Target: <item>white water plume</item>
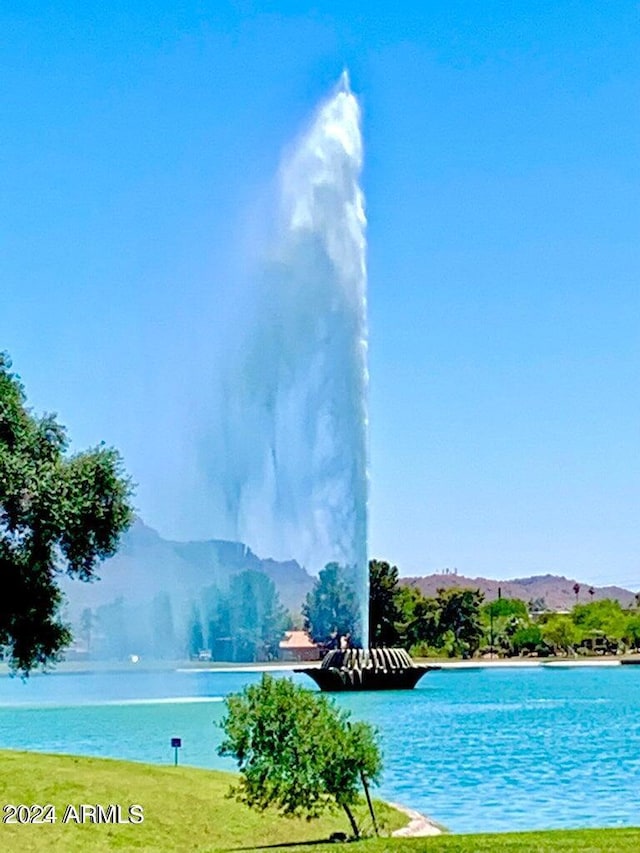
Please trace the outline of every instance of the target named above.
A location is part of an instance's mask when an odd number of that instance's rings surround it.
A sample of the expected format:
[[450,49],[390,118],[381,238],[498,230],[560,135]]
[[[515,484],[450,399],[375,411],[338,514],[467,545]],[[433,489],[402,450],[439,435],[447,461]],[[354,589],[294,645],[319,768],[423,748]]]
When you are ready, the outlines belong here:
[[279,172],[277,209],[273,213],[275,228],[261,272],[250,288],[255,307],[246,319],[237,359],[229,354],[218,417],[223,420],[223,443],[213,470],[236,536],[262,555],[296,559],[315,573],[331,560],[357,569],[362,625],[354,631],[365,644],[368,615],[367,511],[367,392],[366,253],[364,196],[359,182],[363,155],[359,105],[345,71],[332,95],[319,107],[309,127],[286,156]]

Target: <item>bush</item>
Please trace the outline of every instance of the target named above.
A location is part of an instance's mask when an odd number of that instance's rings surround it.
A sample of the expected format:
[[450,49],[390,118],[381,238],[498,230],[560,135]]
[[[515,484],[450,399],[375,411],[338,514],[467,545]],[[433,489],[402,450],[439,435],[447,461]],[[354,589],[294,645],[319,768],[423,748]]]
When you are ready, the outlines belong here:
[[542,633],[540,629],[537,625],[531,625],[517,629],[512,638],[512,643],[514,651],[518,654],[525,652],[533,652],[542,643]]

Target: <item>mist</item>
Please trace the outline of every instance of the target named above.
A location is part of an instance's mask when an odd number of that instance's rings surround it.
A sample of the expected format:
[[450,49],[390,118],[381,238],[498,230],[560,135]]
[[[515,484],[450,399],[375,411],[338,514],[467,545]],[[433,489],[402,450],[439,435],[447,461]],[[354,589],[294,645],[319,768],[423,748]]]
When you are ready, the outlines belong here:
[[360,108],[345,71],[336,89],[318,108],[307,128],[290,147],[281,164],[269,215],[268,235],[253,278],[238,296],[245,315],[225,333],[229,336],[228,359],[221,367],[217,390],[217,408],[208,446],[208,489],[218,493],[226,531],[258,552],[280,559],[295,559],[314,573],[331,561],[356,569],[364,627],[368,594],[367,545],[367,412],[366,215],[360,180],[363,158]]

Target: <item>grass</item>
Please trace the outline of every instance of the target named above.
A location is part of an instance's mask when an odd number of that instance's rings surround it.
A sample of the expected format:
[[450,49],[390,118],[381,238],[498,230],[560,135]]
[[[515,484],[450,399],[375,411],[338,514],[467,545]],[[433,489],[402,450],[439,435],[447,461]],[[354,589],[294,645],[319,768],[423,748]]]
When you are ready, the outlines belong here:
[[[0,850],[19,853],[92,853],[96,851],[146,851],[156,853],[199,853],[268,847],[302,853],[351,851],[355,853],[498,853],[550,853],[554,851],[589,853],[636,853],[640,848],[640,829],[583,830],[475,835],[449,835],[419,839],[369,839],[350,846],[320,843],[335,831],[348,831],[345,817],[333,814],[315,821],[289,820],[270,813],[258,814],[225,796],[233,778],[231,774],[185,767],[158,766],[102,759],[7,751],[0,751],[0,804],[55,804],[58,821],[52,825],[0,825]],[[120,804],[125,817],[129,805],[136,803],[144,807],[144,822],[136,825],[61,823],[66,806],[83,804]],[[405,824],[405,817],[385,804],[377,804],[378,815],[390,830]]]
[[[53,804],[56,808],[57,823],[38,825],[0,825],[0,850],[28,853],[103,851],[189,851],[195,853],[326,839],[335,831],[349,832],[348,820],[343,813],[330,814],[313,821],[282,818],[271,812],[261,814],[225,797],[234,778],[232,774],[187,767],[160,766],[104,759],[7,751],[0,751],[0,811],[5,804]],[[126,825],[62,823],[65,806],[83,804],[120,804],[126,817],[129,804],[141,804],[144,809],[144,822]],[[405,816],[380,802],[376,809],[379,819],[393,828],[405,825]],[[367,814],[365,809],[359,809],[364,823]]]
[[434,837],[409,839],[391,838],[369,839],[354,845],[323,844],[319,845],[303,845],[290,848],[295,853],[337,853],[341,851],[352,853],[428,853],[636,853],[640,848],[640,828],[624,829],[557,830],[534,832],[481,834],[469,835],[445,835]]

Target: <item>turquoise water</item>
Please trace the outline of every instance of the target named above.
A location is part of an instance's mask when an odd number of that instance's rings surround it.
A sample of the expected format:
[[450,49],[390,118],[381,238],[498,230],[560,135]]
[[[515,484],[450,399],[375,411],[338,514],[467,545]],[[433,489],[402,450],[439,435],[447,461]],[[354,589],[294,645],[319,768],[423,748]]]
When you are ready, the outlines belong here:
[[[336,698],[337,703],[380,728],[385,770],[378,795],[422,811],[458,832],[547,828],[639,825],[635,803],[640,772],[640,667],[551,669],[544,668],[461,670],[429,673],[413,692],[347,694]],[[83,675],[59,674],[32,677],[27,683],[0,676],[0,744],[5,747],[115,757],[162,763],[173,761],[169,741],[172,736],[183,737],[182,764],[233,769],[233,764],[216,756],[224,696],[261,677],[257,673],[131,672]],[[303,676],[287,676],[311,686]]]

